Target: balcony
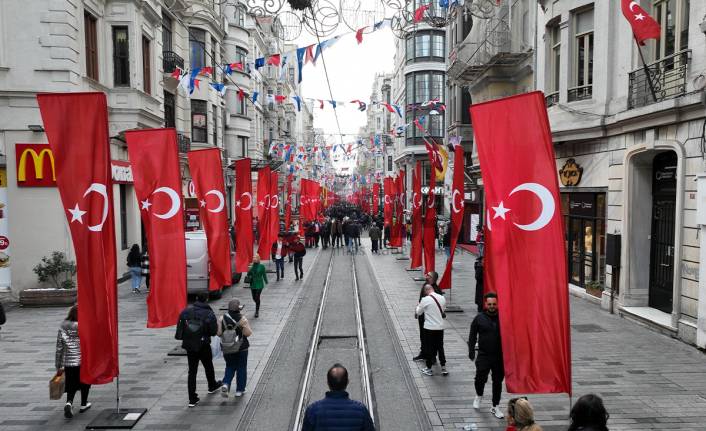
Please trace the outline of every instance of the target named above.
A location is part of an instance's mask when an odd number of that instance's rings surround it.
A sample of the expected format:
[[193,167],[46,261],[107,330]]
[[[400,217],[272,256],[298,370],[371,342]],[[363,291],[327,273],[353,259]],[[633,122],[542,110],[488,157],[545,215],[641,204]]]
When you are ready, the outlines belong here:
[[630,73],[629,80],[628,109],[638,108],[662,101],[679,97],[686,93],[687,67],[691,54],[691,50],[685,50],[662,59]]
[[554,93],[547,94],[545,97],[546,103],[546,107],[548,108],[555,105],[559,103],[559,92],[552,92]]
[[163,51],[163,73],[167,74],[171,74],[177,67],[182,70],[184,69],[184,60],[178,55],[174,52],[170,51]]
[[177,133],[178,153],[179,151],[180,155],[184,155],[190,151],[191,147],[191,142],[189,137],[181,133]]
[[587,100],[592,98],[592,85],[582,86],[576,87],[569,89],[567,94],[568,98],[568,102],[571,102],[583,100]]

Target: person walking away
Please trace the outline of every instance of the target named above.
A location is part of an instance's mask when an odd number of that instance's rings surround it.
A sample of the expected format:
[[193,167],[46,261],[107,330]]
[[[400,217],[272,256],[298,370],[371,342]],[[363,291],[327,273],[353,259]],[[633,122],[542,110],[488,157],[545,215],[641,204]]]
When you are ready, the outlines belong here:
[[[485,385],[492,371],[492,407],[490,411],[500,420],[505,416],[499,406],[504,376],[504,372],[500,328],[497,304],[497,295],[491,292],[485,295],[485,310],[477,315],[472,322],[470,329],[468,342],[469,354],[469,359],[475,362],[476,367],[475,384],[476,396],[473,403],[474,409],[479,409],[481,404]],[[477,360],[475,349],[476,341],[478,341],[478,351]]]
[[355,228],[355,232],[354,230],[356,241],[357,241],[356,246],[356,253],[358,248],[359,247],[361,246],[361,237],[363,229],[360,220],[355,220],[354,224]]
[[215,392],[222,386],[222,382],[216,381],[212,358],[211,337],[217,335],[217,319],[211,307],[206,302],[208,297],[206,293],[201,293],[196,296],[196,301],[192,304],[187,306],[180,314],[176,330],[175,338],[182,341],[182,347],[187,351],[188,369],[188,378],[187,382],[189,402],[188,408],[196,407],[200,400],[196,391],[196,378],[200,361],[206,374],[209,395]]
[[[425,283],[421,287],[418,302],[420,302],[425,295],[424,290],[426,285],[431,285],[435,293],[443,296],[443,291],[439,288],[437,283],[438,279],[438,273],[435,271],[430,271],[425,274]],[[416,316],[418,321],[420,340],[420,351],[418,355],[413,358],[414,361],[425,360],[424,349],[425,338],[424,327],[425,318],[423,313]]]
[[320,235],[321,231],[321,227],[320,222],[316,221],[313,228],[314,238],[315,247],[319,248]]
[[374,224],[370,227],[369,234],[369,235],[371,242],[371,246],[372,252],[377,254],[379,249],[378,246],[379,241],[381,237],[381,232],[378,226]]
[[435,293],[433,288],[430,284],[424,285],[424,296],[417,306],[415,312],[415,317],[424,314],[424,339],[422,347],[426,364],[426,368],[421,369],[421,373],[429,376],[433,375],[431,367],[437,356],[438,355],[442,375],[447,376],[448,372],[445,366],[446,361],[443,343],[443,339],[445,323],[445,298],[441,295]]
[[146,290],[149,292],[150,286],[150,281],[149,258],[148,251],[145,247],[145,249],[141,256],[141,274],[145,281]]
[[137,244],[133,244],[128,254],[127,259],[127,265],[129,269],[131,275],[132,293],[140,293],[141,277],[141,255],[139,246]]
[[350,241],[351,235],[350,228],[351,230],[351,223],[349,219],[345,218],[342,225],[342,228],[344,240],[345,245],[348,253],[350,253],[352,249]]
[[356,254],[358,253],[360,241],[361,230],[361,226],[357,221],[353,221],[350,226],[351,240],[351,251],[352,253],[354,248]]
[[294,241],[291,247],[294,254],[294,260],[295,280],[297,281],[303,278],[303,259],[306,254],[306,249],[298,237],[295,237]]
[[450,257],[451,235],[451,230],[448,224],[444,230],[443,238],[442,241],[445,252],[447,259],[451,258]]
[[483,311],[483,307],[484,301],[483,297],[484,293],[484,282],[483,273],[484,269],[483,264],[483,257],[479,256],[474,263],[475,277],[476,282],[475,291],[475,303],[477,306],[477,312],[480,313]]
[[570,411],[570,425],[567,431],[608,431],[607,423],[609,415],[605,408],[603,401],[598,395],[592,394],[587,394],[578,399]]
[[243,307],[238,299],[233,299],[228,304],[228,311],[219,318],[217,334],[220,337],[221,347],[226,364],[221,391],[221,395],[227,398],[229,394],[233,378],[236,377],[236,390],[234,394],[237,397],[242,396],[246,389],[247,377],[247,363],[249,344],[248,337],[252,336],[252,331],[247,320],[241,313]]
[[342,222],[340,218],[336,218],[335,231],[335,235],[336,247],[341,247],[343,244],[342,239],[343,231],[343,227]]
[[329,390],[325,395],[324,399],[315,402],[308,406],[306,410],[302,427],[302,431],[320,431],[329,430],[352,431],[374,431],[375,427],[369,411],[362,403],[350,399],[346,390],[348,383],[348,371],[343,365],[336,363],[328,370],[327,379]]
[[321,236],[322,234],[322,243],[323,249],[327,249],[329,247],[331,231],[331,223],[329,219],[327,218],[324,223],[322,227]]
[[74,305],[70,309],[66,318],[61,324],[57,335],[55,361],[55,365],[58,375],[65,374],[65,391],[67,395],[66,402],[64,409],[64,416],[67,418],[73,418],[73,403],[76,392],[80,390],[81,396],[81,403],[79,412],[82,413],[91,408],[91,404],[88,400],[89,391],[91,386],[80,381],[81,352],[78,331],[78,306]]
[[253,258],[253,263],[247,274],[251,279],[250,287],[252,298],[256,305],[255,318],[259,318],[260,301],[261,293],[264,287],[268,283],[265,266],[260,263],[260,258],[259,254],[255,254]]
[[288,252],[287,247],[284,242],[282,235],[278,235],[277,241],[272,245],[271,256],[275,263],[277,275],[277,281],[284,278],[284,259]]

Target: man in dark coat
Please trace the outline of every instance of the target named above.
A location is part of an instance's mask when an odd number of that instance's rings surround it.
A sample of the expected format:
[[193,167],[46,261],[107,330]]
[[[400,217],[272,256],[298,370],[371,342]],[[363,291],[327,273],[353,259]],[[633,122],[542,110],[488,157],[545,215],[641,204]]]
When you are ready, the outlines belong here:
[[303,259],[306,253],[305,247],[300,240],[298,236],[296,236],[293,241],[290,245],[290,249],[294,254],[294,260],[295,280],[297,281],[303,278]]
[[[477,315],[471,324],[468,341],[469,359],[475,360],[476,369],[475,384],[476,396],[473,403],[474,409],[479,409],[482,399],[485,385],[492,371],[492,407],[490,411],[499,419],[505,417],[500,406],[499,407],[504,376],[504,371],[500,328],[497,305],[497,295],[493,292],[485,294],[485,310]],[[478,340],[478,355],[477,360],[475,349],[476,340]]]
[[[182,347],[187,351],[188,367],[188,385],[189,407],[195,407],[200,400],[196,391],[196,379],[199,361],[203,365],[207,378],[209,394],[215,393],[222,386],[222,382],[215,380],[215,376],[212,358],[211,344],[211,336],[217,335],[217,319],[212,309],[206,302],[208,294],[198,294],[195,303],[188,306],[181,312],[176,331],[176,338],[182,341]],[[187,328],[201,326],[196,339],[189,338],[195,334]]]
[[327,218],[324,222],[322,226],[321,232],[322,244],[323,249],[327,249],[329,245],[330,241],[331,233],[331,221]]
[[372,252],[377,254],[378,250],[379,242],[381,238],[381,231],[379,227],[375,224],[373,224],[370,228],[369,232],[369,236],[371,241],[371,244]]
[[476,260],[474,264],[475,276],[476,283],[475,292],[475,303],[477,306],[477,310],[480,314],[483,310],[483,296],[484,292],[483,269],[483,257],[479,256]]
[[375,427],[368,409],[362,403],[349,399],[349,394],[345,391],[348,383],[348,372],[342,364],[334,364],[327,374],[327,380],[330,391],[327,392],[324,399],[315,402],[307,407],[302,427],[303,431],[331,430],[346,431],[374,431]]

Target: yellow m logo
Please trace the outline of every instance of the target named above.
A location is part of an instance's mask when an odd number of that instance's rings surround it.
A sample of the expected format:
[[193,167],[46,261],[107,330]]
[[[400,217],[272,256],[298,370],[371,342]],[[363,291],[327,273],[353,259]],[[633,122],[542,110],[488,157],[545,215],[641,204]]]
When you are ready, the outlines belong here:
[[18,181],[27,181],[26,174],[27,155],[29,154],[32,158],[34,166],[35,178],[41,181],[44,177],[43,161],[45,155],[49,157],[51,168],[52,179],[56,182],[55,164],[53,154],[49,148],[43,149],[38,153],[33,148],[26,148],[22,153],[19,160],[17,178]]

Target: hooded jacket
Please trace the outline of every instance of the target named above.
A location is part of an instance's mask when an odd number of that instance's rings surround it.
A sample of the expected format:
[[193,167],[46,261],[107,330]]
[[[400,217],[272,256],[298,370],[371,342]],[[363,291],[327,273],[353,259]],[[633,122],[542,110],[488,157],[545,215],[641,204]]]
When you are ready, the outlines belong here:
[[61,324],[57,335],[55,364],[56,370],[67,367],[77,367],[81,365],[81,354],[79,337],[78,332],[78,323],[74,321],[64,320]]

